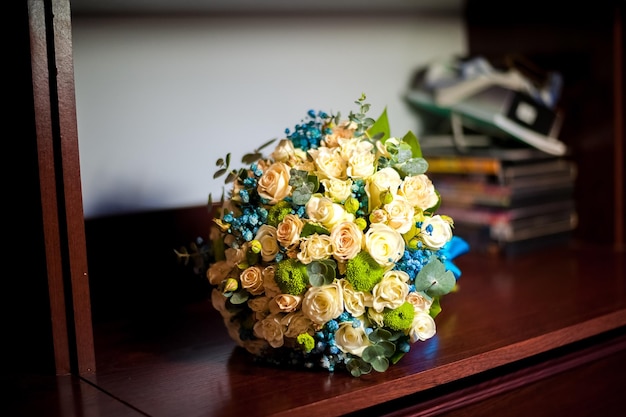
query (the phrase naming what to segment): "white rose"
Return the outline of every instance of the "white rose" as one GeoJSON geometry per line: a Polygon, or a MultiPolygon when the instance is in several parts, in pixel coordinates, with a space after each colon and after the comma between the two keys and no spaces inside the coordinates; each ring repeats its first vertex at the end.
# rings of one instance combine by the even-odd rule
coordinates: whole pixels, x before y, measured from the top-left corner
{"type": "Polygon", "coordinates": [[[330,199],[319,194],[313,194],[306,205],[306,211],[308,218],[323,225],[326,229],[331,230],[337,224],[343,221],[354,221],[354,214],[348,213],[342,205],[335,203],[330,199]]]}
{"type": "Polygon", "coordinates": [[[261,244],[261,254],[263,261],[268,262],[275,260],[276,255],[279,251],[279,248],[277,240],[277,230],[275,227],[265,224],[259,228],[255,237],[255,240],[258,240],[261,244]]]}
{"type": "Polygon", "coordinates": [[[394,169],[386,166],[367,179],[365,190],[368,196],[369,210],[370,212],[377,208],[381,205],[380,195],[384,192],[389,192],[393,195],[397,194],[398,189],[402,181],[398,172],[394,169]]]}
{"type": "Polygon", "coordinates": [[[335,148],[319,147],[321,148],[309,150],[309,154],[313,157],[314,162],[317,167],[317,174],[320,179],[338,179],[342,180],[347,178],[346,172],[347,164],[342,158],[339,152],[339,148],[335,148]]]}
{"type": "Polygon", "coordinates": [[[426,312],[420,312],[416,313],[409,332],[410,340],[413,344],[418,341],[424,341],[432,337],[436,334],[436,325],[434,319],[426,312]]]}
{"type": "Polygon", "coordinates": [[[309,288],[305,294],[302,304],[302,311],[314,324],[322,325],[329,321],[338,317],[343,311],[343,300],[342,291],[337,280],[331,284],[309,288]]]}
{"type": "Polygon", "coordinates": [[[289,294],[279,294],[272,299],[269,304],[270,312],[273,313],[289,313],[295,311],[299,306],[303,297],[289,294]]]}
{"type": "Polygon", "coordinates": [[[300,234],[304,225],[304,224],[300,217],[294,214],[287,214],[283,219],[277,226],[277,240],[283,247],[288,248],[295,245],[299,243],[300,234]]]}
{"type": "Polygon", "coordinates": [[[444,246],[447,242],[451,240],[453,234],[451,224],[439,215],[425,218],[421,226],[420,235],[421,239],[428,248],[437,250],[444,246]]]}
{"type": "Polygon", "coordinates": [[[312,334],[313,330],[313,324],[311,320],[307,317],[306,317],[302,311],[298,310],[287,314],[281,319],[281,323],[285,329],[284,336],[290,338],[295,338],[299,335],[305,333],[312,334]]]}
{"type": "Polygon", "coordinates": [[[370,225],[369,229],[365,234],[365,248],[375,261],[381,266],[390,268],[403,256],[405,248],[405,243],[402,235],[392,228],[382,223],[375,223],[370,225]]]}
{"type": "Polygon", "coordinates": [[[329,179],[320,180],[324,187],[324,195],[329,198],[334,202],[339,203],[343,203],[347,198],[351,196],[352,190],[352,180],[348,179],[347,180],[329,179]]]}
{"type": "Polygon", "coordinates": [[[354,222],[342,222],[335,226],[331,232],[330,239],[332,246],[332,253],[335,258],[340,261],[346,261],[353,258],[361,251],[363,244],[363,233],[354,222]]]}
{"type": "Polygon", "coordinates": [[[252,266],[247,268],[241,272],[240,277],[241,286],[253,295],[258,295],[264,292],[262,271],[260,267],[256,266],[252,266]]]}
{"type": "Polygon", "coordinates": [[[275,162],[267,168],[261,177],[258,181],[257,190],[261,197],[267,199],[269,204],[273,205],[282,200],[290,194],[292,188],[289,184],[290,176],[290,167],[282,162],[275,162]]]}
{"type": "Polygon", "coordinates": [[[383,276],[382,281],[375,285],[372,291],[373,301],[373,307],[375,311],[382,312],[385,308],[394,309],[398,308],[404,303],[409,291],[409,285],[406,283],[409,281],[409,277],[406,272],[397,270],[392,270],[386,272],[383,276]]]}
{"type": "Polygon", "coordinates": [[[330,237],[327,235],[320,235],[316,233],[303,239],[300,244],[300,250],[297,255],[297,258],[304,264],[308,264],[315,261],[329,258],[332,254],[332,245],[330,237]]]}
{"type": "Polygon", "coordinates": [[[341,322],[335,334],[335,342],[337,346],[341,351],[355,355],[360,357],[365,349],[372,344],[371,343],[366,333],[362,323],[357,327],[353,327],[352,322],[341,322]]]}
{"type": "Polygon", "coordinates": [[[414,218],[415,216],[415,211],[412,205],[406,200],[400,197],[395,197],[391,203],[384,205],[384,209],[388,214],[389,216],[387,224],[402,234],[408,232],[413,226],[415,222],[414,218]]]}
{"type": "Polygon", "coordinates": [[[253,329],[255,336],[265,340],[274,348],[278,348],[284,345],[283,327],[280,321],[281,320],[281,316],[277,314],[273,314],[260,321],[255,323],[253,329]]]}
{"type": "Polygon", "coordinates": [[[430,179],[424,174],[405,177],[398,191],[399,194],[405,197],[410,204],[414,207],[424,210],[435,206],[439,199],[436,193],[435,188],[430,179]]]}
{"type": "Polygon", "coordinates": [[[344,279],[339,280],[343,293],[344,306],[345,310],[355,317],[361,316],[366,312],[366,308],[367,298],[371,299],[371,294],[367,294],[361,291],[356,291],[350,283],[344,279]]]}

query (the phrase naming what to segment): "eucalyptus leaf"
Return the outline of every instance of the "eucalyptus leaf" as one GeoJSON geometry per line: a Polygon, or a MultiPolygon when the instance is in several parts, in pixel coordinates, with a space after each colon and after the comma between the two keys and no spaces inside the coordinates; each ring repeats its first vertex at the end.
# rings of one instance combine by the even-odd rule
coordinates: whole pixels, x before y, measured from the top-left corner
{"type": "Polygon", "coordinates": [[[249,298],[249,294],[247,291],[243,290],[239,290],[239,291],[234,292],[230,298],[230,302],[233,304],[237,305],[245,303],[249,298]]]}
{"type": "Polygon", "coordinates": [[[427,161],[423,158],[411,158],[398,167],[405,176],[413,176],[423,174],[427,171],[428,167],[427,161]]]}
{"type": "Polygon", "coordinates": [[[417,291],[423,291],[431,297],[435,297],[444,295],[450,292],[454,287],[456,281],[452,272],[450,271],[446,271],[443,263],[434,257],[420,270],[415,279],[415,287],[417,291]]]}
{"type": "Polygon", "coordinates": [[[382,356],[380,356],[371,362],[372,368],[378,372],[384,372],[388,369],[389,365],[389,361],[386,357],[382,356]]]}

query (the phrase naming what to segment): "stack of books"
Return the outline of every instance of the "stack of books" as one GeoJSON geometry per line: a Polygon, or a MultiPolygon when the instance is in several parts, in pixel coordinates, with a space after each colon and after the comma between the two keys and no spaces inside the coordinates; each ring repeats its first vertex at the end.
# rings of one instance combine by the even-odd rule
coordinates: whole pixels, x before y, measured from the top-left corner
{"type": "Polygon", "coordinates": [[[531,148],[500,149],[496,148],[468,148],[462,153],[452,148],[434,148],[424,147],[423,153],[429,164],[428,174],[442,198],[441,212],[455,219],[455,234],[467,239],[474,250],[514,255],[545,247],[549,245],[567,243],[577,225],[577,215],[573,194],[576,175],[576,164],[564,156],[556,156],[531,148]]]}

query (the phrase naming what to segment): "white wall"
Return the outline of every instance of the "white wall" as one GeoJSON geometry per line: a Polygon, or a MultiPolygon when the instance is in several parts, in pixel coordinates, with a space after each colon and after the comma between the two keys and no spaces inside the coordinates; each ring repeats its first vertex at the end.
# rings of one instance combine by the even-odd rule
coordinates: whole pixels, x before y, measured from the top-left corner
{"type": "Polygon", "coordinates": [[[419,122],[402,99],[414,70],[431,60],[467,52],[462,17],[413,17],[291,17],[153,18],[74,18],[73,23],[73,46],[83,201],[86,217],[206,204],[210,192],[217,200],[223,191],[223,179],[212,179],[216,159],[232,151],[233,165],[237,169],[242,155],[272,138],[282,137],[285,128],[291,128],[303,118],[309,109],[347,113],[357,109],[353,102],[364,92],[372,105],[371,116],[377,117],[386,105],[393,135],[402,136],[410,129],[419,135],[419,122]]]}

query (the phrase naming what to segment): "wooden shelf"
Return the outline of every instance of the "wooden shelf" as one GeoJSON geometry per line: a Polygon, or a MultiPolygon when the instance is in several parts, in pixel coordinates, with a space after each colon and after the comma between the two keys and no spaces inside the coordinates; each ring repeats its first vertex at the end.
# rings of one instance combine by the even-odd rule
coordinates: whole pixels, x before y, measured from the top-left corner
{"type": "MultiPolygon", "coordinates": [[[[411,352],[385,373],[374,373],[356,378],[341,372],[330,374],[315,371],[278,369],[253,363],[248,355],[230,340],[219,316],[205,299],[172,309],[167,317],[156,311],[146,311],[133,321],[114,321],[95,326],[98,373],[89,380],[106,392],[149,415],[222,416],[285,415],[289,414],[330,416],[364,412],[387,402],[389,409],[379,406],[377,410],[395,411],[420,396],[431,401],[431,407],[443,407],[436,400],[439,391],[450,395],[465,381],[471,380],[468,386],[485,383],[486,379],[523,371],[523,376],[513,378],[513,385],[525,385],[614,353],[626,354],[626,284],[623,279],[626,256],[607,250],[583,248],[557,248],[514,259],[466,255],[457,261],[463,272],[459,291],[442,299],[443,311],[437,319],[438,332],[434,339],[413,345],[411,352]],[[544,364],[551,361],[562,363],[557,367],[544,364]],[[569,354],[573,359],[562,359],[569,354]]],[[[613,374],[603,375],[605,382],[624,377],[613,370],[613,374]]],[[[510,385],[500,384],[491,394],[499,393],[510,385]]]]}

